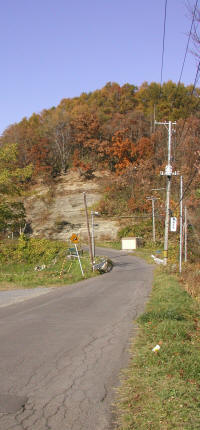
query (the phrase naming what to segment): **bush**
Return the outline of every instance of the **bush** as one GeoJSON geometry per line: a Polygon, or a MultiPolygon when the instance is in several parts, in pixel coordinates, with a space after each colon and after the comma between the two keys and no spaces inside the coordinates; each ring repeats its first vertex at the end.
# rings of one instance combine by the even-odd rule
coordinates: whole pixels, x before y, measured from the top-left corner
{"type": "Polygon", "coordinates": [[[26,235],[22,234],[17,241],[5,242],[1,244],[0,257],[0,262],[17,262],[34,263],[38,263],[38,260],[42,264],[46,264],[53,260],[57,256],[61,254],[63,255],[67,247],[66,243],[57,241],[51,241],[47,239],[33,238],[28,238],[26,235]]]}
{"type": "MultiPolygon", "coordinates": [[[[134,224],[129,225],[121,229],[118,233],[118,238],[120,239],[123,237],[132,236],[137,237],[141,237],[147,241],[151,241],[152,239],[152,221],[153,220],[149,219],[147,220],[138,222],[134,224]]],[[[156,223],[156,237],[159,238],[163,235],[163,227],[161,221],[157,220],[156,223]]]]}

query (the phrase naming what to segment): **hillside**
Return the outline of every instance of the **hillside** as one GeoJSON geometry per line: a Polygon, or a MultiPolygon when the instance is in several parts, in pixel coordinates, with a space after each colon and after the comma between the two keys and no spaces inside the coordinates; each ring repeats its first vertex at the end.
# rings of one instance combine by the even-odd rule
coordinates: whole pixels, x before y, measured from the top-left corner
{"type": "MultiPolygon", "coordinates": [[[[171,163],[173,171],[178,170],[183,177],[184,202],[198,231],[200,216],[200,153],[199,149],[200,133],[200,119],[199,89],[170,81],[161,85],[156,83],[143,83],[139,88],[128,83],[121,87],[116,83],[108,83],[102,89],[71,99],[63,99],[58,106],[32,115],[29,119],[25,118],[7,128],[0,139],[0,232],[17,231],[30,219],[35,234],[63,238],[68,231],[82,229],[82,192],[87,191],[89,207],[99,200],[98,209],[107,218],[120,215],[133,216],[149,216],[151,212],[151,202],[146,199],[155,188],[165,188],[166,184],[165,177],[160,177],[160,171],[164,170],[167,163],[168,132],[164,122],[170,121],[174,122],[171,139],[171,163]],[[21,203],[24,195],[29,196],[25,201],[26,212],[19,206],[21,194],[21,203]],[[154,119],[161,121],[162,125],[155,125],[154,119]],[[107,178],[103,172],[107,171],[107,178]]],[[[172,179],[170,202],[170,213],[177,217],[179,213],[180,186],[178,177],[172,179]]],[[[159,192],[154,194],[158,199],[157,215],[163,220],[165,209],[165,194],[159,192]]],[[[115,227],[108,227],[109,235],[114,235],[115,227]]],[[[106,237],[105,224],[102,220],[102,235],[104,230],[106,237]]],[[[97,221],[100,229],[101,220],[97,221]]]]}
{"type": "MultiPolygon", "coordinates": [[[[61,176],[48,186],[44,184],[37,184],[31,188],[31,196],[25,199],[24,203],[26,210],[28,224],[32,231],[33,236],[41,236],[46,238],[66,240],[73,233],[79,234],[83,240],[87,237],[86,218],[84,205],[83,192],[85,192],[87,201],[89,218],[91,209],[102,197],[102,190],[107,180],[111,178],[110,172],[104,171],[97,171],[92,179],[87,180],[80,176],[78,172],[71,170],[66,174],[61,176]]],[[[119,228],[118,222],[110,220],[101,216],[95,219],[95,236],[99,239],[115,239],[119,228]]]]}

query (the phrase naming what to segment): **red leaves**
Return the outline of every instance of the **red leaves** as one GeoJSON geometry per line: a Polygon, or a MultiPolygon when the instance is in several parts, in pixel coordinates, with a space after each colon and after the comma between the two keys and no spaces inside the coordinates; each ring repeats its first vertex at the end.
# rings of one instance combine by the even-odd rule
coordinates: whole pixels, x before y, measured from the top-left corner
{"type": "Polygon", "coordinates": [[[34,166],[34,174],[36,175],[42,173],[47,173],[51,171],[51,167],[49,163],[49,154],[50,150],[49,149],[48,140],[45,138],[41,139],[38,143],[33,144],[31,148],[30,149],[28,156],[29,158],[29,162],[33,164],[34,166]]]}

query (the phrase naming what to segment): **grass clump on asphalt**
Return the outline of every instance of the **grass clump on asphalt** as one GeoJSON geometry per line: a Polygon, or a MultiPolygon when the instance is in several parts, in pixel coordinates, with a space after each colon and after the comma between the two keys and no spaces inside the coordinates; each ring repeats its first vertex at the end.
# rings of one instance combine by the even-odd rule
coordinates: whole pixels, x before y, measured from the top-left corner
{"type": "Polygon", "coordinates": [[[198,320],[199,314],[199,308],[197,303],[182,287],[176,278],[167,274],[162,269],[158,268],[155,274],[155,280],[151,296],[145,312],[138,318],[139,333],[131,348],[131,362],[129,368],[124,372],[118,398],[117,408],[119,412],[118,419],[118,428],[122,430],[197,430],[200,426],[200,365],[199,324],[198,320]],[[160,348],[156,353],[151,350],[158,344],[160,348]]]}

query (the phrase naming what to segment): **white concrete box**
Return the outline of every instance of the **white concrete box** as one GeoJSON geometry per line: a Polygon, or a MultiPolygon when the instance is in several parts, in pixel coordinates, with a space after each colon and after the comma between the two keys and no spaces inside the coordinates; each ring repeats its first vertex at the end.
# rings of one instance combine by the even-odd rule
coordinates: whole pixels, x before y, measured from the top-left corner
{"type": "Polygon", "coordinates": [[[133,250],[137,248],[137,241],[138,243],[137,237],[124,237],[126,238],[122,238],[122,250],[133,250]]]}

